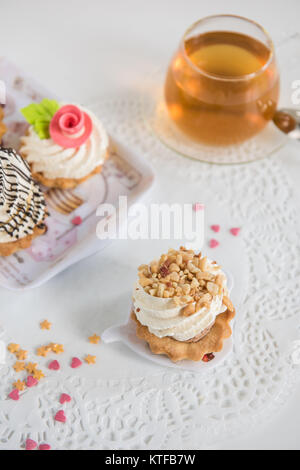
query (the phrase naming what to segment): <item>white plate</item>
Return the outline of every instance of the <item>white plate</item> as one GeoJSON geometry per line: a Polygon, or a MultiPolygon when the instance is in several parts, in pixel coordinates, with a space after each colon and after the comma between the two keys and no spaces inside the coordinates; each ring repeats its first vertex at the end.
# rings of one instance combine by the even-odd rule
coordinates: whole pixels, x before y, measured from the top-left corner
{"type": "MultiPolygon", "coordinates": [[[[104,331],[101,336],[103,342],[107,344],[115,342],[121,342],[128,346],[132,350],[136,353],[145,358],[163,367],[170,367],[179,370],[185,370],[200,373],[216,367],[224,361],[232,351],[233,347],[233,336],[225,340],[222,352],[214,353],[215,359],[207,363],[200,361],[196,362],[185,360],[174,363],[166,356],[153,354],[148,346],[147,342],[137,337],[136,332],[136,325],[129,315],[127,323],[122,325],[114,326],[104,331]]],[[[228,289],[230,293],[234,285],[233,276],[229,273],[225,271],[228,281],[228,289]]]]}
{"type": "MultiPolygon", "coordinates": [[[[112,137],[111,142],[111,156],[104,166],[102,173],[93,177],[72,191],[51,190],[44,188],[46,194],[48,209],[51,215],[45,220],[49,230],[45,235],[37,238],[28,250],[21,251],[7,258],[0,257],[0,286],[14,290],[22,290],[39,286],[73,264],[105,248],[109,242],[99,240],[96,236],[96,228],[100,218],[96,216],[96,210],[101,204],[109,203],[118,208],[119,196],[128,196],[128,208],[139,200],[152,185],[154,176],[150,167],[141,156],[135,154],[123,144],[112,137]],[[74,210],[66,214],[61,213],[56,203],[57,193],[62,200],[68,201],[72,200],[74,210]],[[79,226],[74,226],[71,221],[79,215],[84,222],[79,226]]],[[[20,138],[26,130],[26,124],[19,109],[34,101],[38,102],[45,97],[54,98],[53,94],[44,89],[31,78],[5,59],[0,59],[0,77],[5,82],[7,93],[7,104],[5,108],[5,121],[8,131],[3,138],[3,145],[18,149],[20,138]]]]}

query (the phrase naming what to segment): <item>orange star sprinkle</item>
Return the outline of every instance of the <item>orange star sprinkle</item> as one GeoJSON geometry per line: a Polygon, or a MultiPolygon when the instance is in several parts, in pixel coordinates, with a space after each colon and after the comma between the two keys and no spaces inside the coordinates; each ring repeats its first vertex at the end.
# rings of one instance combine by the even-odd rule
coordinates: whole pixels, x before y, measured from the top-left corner
{"type": "Polygon", "coordinates": [[[9,344],[7,348],[9,352],[13,353],[13,354],[17,352],[20,348],[20,345],[12,343],[10,344],[9,344]]]}
{"type": "Polygon", "coordinates": [[[37,380],[39,381],[40,380],[45,377],[45,376],[41,370],[35,370],[33,374],[33,377],[37,380]]]}
{"type": "Polygon", "coordinates": [[[37,355],[39,356],[46,357],[48,355],[49,351],[50,350],[46,347],[41,347],[37,349],[37,355]]]}
{"type": "Polygon", "coordinates": [[[52,323],[51,323],[46,320],[40,323],[41,330],[42,329],[43,330],[50,330],[52,325],[52,323]]]}
{"type": "Polygon", "coordinates": [[[22,361],[22,360],[26,360],[28,355],[28,351],[24,350],[21,350],[21,349],[17,351],[16,354],[15,354],[18,359],[22,361]]]}
{"type": "Polygon", "coordinates": [[[64,348],[63,345],[58,344],[54,344],[52,347],[52,351],[56,354],[60,354],[64,352],[64,348]]]}
{"type": "Polygon", "coordinates": [[[14,388],[20,391],[23,391],[25,388],[25,382],[19,380],[13,384],[14,388]]]}
{"type": "Polygon", "coordinates": [[[95,364],[96,362],[96,356],[87,355],[85,358],[85,362],[87,362],[89,364],[95,364]]]}
{"type": "Polygon", "coordinates": [[[14,365],[13,367],[16,372],[20,372],[25,370],[25,362],[21,362],[17,361],[14,365]]]}
{"type": "Polygon", "coordinates": [[[100,340],[100,336],[99,336],[95,334],[93,336],[89,337],[89,342],[93,344],[98,344],[100,340]]]}
{"type": "Polygon", "coordinates": [[[29,374],[33,374],[36,371],[37,365],[36,363],[28,363],[26,367],[26,369],[29,374]]]}

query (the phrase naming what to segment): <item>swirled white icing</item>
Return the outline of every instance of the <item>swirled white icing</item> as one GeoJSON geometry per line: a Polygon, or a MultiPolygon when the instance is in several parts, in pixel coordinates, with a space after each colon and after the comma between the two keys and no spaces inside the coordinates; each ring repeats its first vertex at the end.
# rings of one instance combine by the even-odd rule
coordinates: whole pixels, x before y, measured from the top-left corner
{"type": "MultiPolygon", "coordinates": [[[[92,133],[86,142],[81,146],[77,148],[64,148],[56,144],[51,138],[41,140],[32,126],[29,127],[27,135],[21,139],[20,153],[26,157],[26,159],[30,164],[34,173],[42,173],[46,178],[53,179],[59,178],[74,179],[80,179],[85,177],[94,171],[99,166],[103,164],[106,158],[109,142],[108,134],[99,120],[92,112],[80,106],[77,106],[83,111],[89,115],[92,121],[93,127],[92,133]]],[[[73,138],[79,137],[74,135],[73,138]]]]}
{"type": "Polygon", "coordinates": [[[29,165],[12,149],[7,149],[0,146],[0,243],[7,243],[16,241],[32,234],[35,226],[42,224],[45,218],[45,202],[43,194],[39,187],[32,179],[29,165]]]}
{"type": "MultiPolygon", "coordinates": [[[[200,334],[205,330],[213,325],[217,316],[227,309],[223,304],[223,294],[214,296],[211,302],[209,309],[204,307],[194,314],[188,317],[182,316],[182,311],[187,305],[176,306],[172,298],[168,299],[154,297],[145,292],[138,281],[134,287],[133,296],[134,311],[137,318],[142,325],[147,326],[151,333],[160,338],[168,336],[180,341],[186,341],[191,339],[200,334]]],[[[214,266],[210,263],[206,270],[210,273],[210,267],[214,266]]],[[[217,273],[225,274],[221,270],[217,273]]],[[[213,273],[217,274],[215,270],[213,273]]]]}

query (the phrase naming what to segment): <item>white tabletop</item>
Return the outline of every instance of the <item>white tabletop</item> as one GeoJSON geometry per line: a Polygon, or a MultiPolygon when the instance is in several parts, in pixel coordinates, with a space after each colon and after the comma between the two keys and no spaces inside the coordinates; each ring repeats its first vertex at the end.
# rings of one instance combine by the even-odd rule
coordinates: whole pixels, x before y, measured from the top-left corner
{"type": "MultiPolygon", "coordinates": [[[[9,58],[66,101],[89,103],[104,95],[120,97],[132,93],[137,83],[159,66],[166,64],[186,27],[200,17],[218,13],[232,13],[250,17],[265,26],[276,42],[299,31],[300,4],[298,0],[288,0],[284,2],[277,0],[253,0],[245,2],[234,0],[207,2],[174,0],[143,2],[136,0],[101,1],[95,0],[53,0],[48,2],[11,0],[1,4],[0,54],[9,58]]],[[[112,316],[116,323],[124,319],[131,287],[135,277],[136,267],[167,247],[167,243],[149,242],[117,241],[101,253],[74,266],[36,290],[22,293],[14,293],[0,288],[1,304],[0,320],[14,340],[26,345],[34,335],[37,343],[43,339],[37,327],[39,321],[45,318],[53,322],[57,340],[70,347],[75,344],[84,351],[85,340],[90,333],[99,332],[112,325],[112,316]]],[[[260,423],[247,434],[237,438],[224,439],[222,443],[213,447],[220,449],[299,449],[300,424],[299,384],[290,393],[288,401],[273,418],[264,424],[260,423]]],[[[119,380],[128,374],[132,378],[143,376],[145,363],[122,345],[101,345],[99,360],[103,366],[89,369],[90,378],[96,369],[101,378],[119,380]]],[[[158,176],[151,200],[162,200],[164,196],[163,186],[164,182],[163,176],[158,176]]],[[[156,366],[147,364],[148,375],[155,374],[156,366]]],[[[192,187],[190,191],[193,198],[196,192],[192,187]]]]}

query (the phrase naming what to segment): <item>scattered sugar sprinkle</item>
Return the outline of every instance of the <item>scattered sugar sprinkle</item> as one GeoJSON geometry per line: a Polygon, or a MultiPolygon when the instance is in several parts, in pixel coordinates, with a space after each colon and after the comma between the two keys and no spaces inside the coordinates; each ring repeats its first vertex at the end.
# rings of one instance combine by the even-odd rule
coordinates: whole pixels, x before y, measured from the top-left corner
{"type": "Polygon", "coordinates": [[[20,380],[19,380],[13,384],[14,388],[18,390],[19,391],[24,391],[24,390],[26,386],[25,382],[20,380]]]}
{"type": "Polygon", "coordinates": [[[57,421],[62,423],[66,423],[67,419],[65,414],[63,410],[61,410],[57,412],[54,418],[57,421]]]}
{"type": "Polygon", "coordinates": [[[52,325],[53,324],[48,321],[49,320],[44,320],[44,321],[40,323],[40,326],[42,330],[50,330],[52,325]]]}
{"type": "Polygon", "coordinates": [[[27,439],[25,445],[25,449],[28,450],[33,450],[37,448],[38,446],[38,445],[35,441],[31,439],[27,439]]]}
{"type": "Polygon", "coordinates": [[[82,366],[82,362],[79,358],[75,357],[73,357],[71,363],[71,368],[77,368],[81,366],[82,366]]]}
{"type": "Polygon", "coordinates": [[[59,401],[62,405],[65,403],[71,402],[72,399],[71,396],[65,393],[62,393],[59,401]]]}
{"type": "Polygon", "coordinates": [[[220,245],[219,241],[218,241],[215,239],[211,239],[209,243],[210,248],[213,248],[211,249],[218,247],[220,245]]]}
{"type": "Polygon", "coordinates": [[[78,226],[82,224],[82,222],[83,222],[81,217],[79,216],[75,217],[72,221],[72,224],[76,226],[78,226]]]}
{"type": "Polygon", "coordinates": [[[221,228],[220,225],[216,224],[215,225],[211,225],[211,230],[217,233],[219,232],[221,228]]]}
{"type": "Polygon", "coordinates": [[[14,343],[10,343],[12,344],[9,344],[7,348],[9,352],[12,352],[10,353],[14,354],[20,349],[20,345],[14,343]]]}
{"type": "Polygon", "coordinates": [[[92,344],[98,344],[100,341],[100,336],[99,336],[96,334],[92,335],[94,336],[89,337],[89,342],[92,344]]]}
{"type": "Polygon", "coordinates": [[[95,364],[96,362],[96,356],[88,355],[85,358],[85,362],[89,364],[95,364]]]}
{"type": "Polygon", "coordinates": [[[236,237],[237,236],[240,234],[241,228],[237,227],[233,227],[235,228],[231,228],[230,231],[231,234],[236,237]]]}

